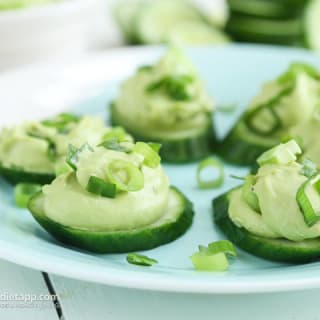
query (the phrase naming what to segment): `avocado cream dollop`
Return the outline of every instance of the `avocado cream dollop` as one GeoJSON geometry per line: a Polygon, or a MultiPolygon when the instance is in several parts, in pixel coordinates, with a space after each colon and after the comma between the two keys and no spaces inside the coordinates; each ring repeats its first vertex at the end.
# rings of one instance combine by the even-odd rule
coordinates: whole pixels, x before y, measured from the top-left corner
{"type": "Polygon", "coordinates": [[[182,136],[189,133],[193,130],[198,130],[208,126],[210,115],[213,109],[213,103],[206,91],[202,81],[191,62],[188,60],[180,50],[175,48],[168,51],[164,57],[157,63],[153,66],[146,66],[139,69],[136,74],[123,83],[121,89],[119,96],[114,103],[115,111],[122,120],[126,123],[126,127],[130,131],[141,133],[144,137],[147,133],[149,137],[158,137],[171,132],[182,136]]]}
{"type": "Polygon", "coordinates": [[[298,63],[293,63],[286,72],[275,80],[265,84],[260,92],[252,101],[246,113],[245,117],[247,121],[254,130],[264,132],[262,136],[273,136],[281,139],[284,135],[288,134],[288,130],[297,124],[302,125],[311,119],[317,106],[318,106],[320,97],[320,76],[316,69],[306,64],[298,63]]]}
{"type": "MultiPolygon", "coordinates": [[[[301,241],[307,239],[315,238],[320,236],[320,223],[316,223],[311,226],[307,225],[300,207],[297,200],[297,193],[300,187],[310,178],[305,175],[303,165],[294,160],[286,163],[276,163],[275,158],[266,163],[261,165],[257,173],[253,178],[251,189],[257,199],[259,209],[254,209],[245,199],[243,195],[243,187],[233,190],[230,196],[229,216],[234,223],[239,227],[243,227],[251,233],[260,236],[270,238],[282,238],[294,241],[301,241]]],[[[318,191],[314,188],[308,188],[308,198],[313,208],[318,212],[320,208],[320,197],[318,191]]],[[[268,157],[263,158],[268,159],[268,157]]]]}
{"type": "Polygon", "coordinates": [[[104,147],[94,147],[96,148],[86,150],[81,153],[77,166],[77,170],[60,176],[50,185],[43,187],[44,201],[44,211],[49,219],[66,226],[87,230],[116,231],[137,229],[152,224],[161,218],[165,213],[168,206],[169,192],[169,181],[160,164],[152,168],[144,165],[144,157],[140,154],[133,152],[126,152],[111,150],[104,147]],[[141,170],[144,180],[143,188],[137,191],[118,192],[115,198],[110,198],[88,192],[87,187],[90,176],[94,176],[107,181],[106,170],[107,165],[115,161],[125,161],[132,164],[141,170]]]}
{"type": "Polygon", "coordinates": [[[104,134],[112,129],[106,128],[102,120],[97,117],[91,116],[84,116],[78,120],[67,125],[63,130],[59,130],[55,127],[46,125],[45,122],[30,122],[10,128],[4,128],[0,133],[0,163],[3,167],[12,168],[16,168],[24,171],[42,173],[51,173],[55,171],[56,164],[60,159],[65,157],[68,145],[72,144],[79,147],[86,142],[95,145],[101,141],[104,134]],[[54,154],[50,154],[51,150],[54,154]]]}

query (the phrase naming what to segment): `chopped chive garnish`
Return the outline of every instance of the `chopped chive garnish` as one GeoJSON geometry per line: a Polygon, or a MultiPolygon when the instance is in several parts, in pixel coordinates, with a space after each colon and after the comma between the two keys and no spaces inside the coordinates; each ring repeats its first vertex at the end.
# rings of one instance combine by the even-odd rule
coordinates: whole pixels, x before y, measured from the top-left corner
{"type": "Polygon", "coordinates": [[[293,162],[297,160],[297,155],[302,153],[302,151],[300,147],[295,140],[294,141],[293,139],[285,143],[282,143],[271,149],[263,153],[257,160],[258,164],[262,166],[266,164],[287,164],[291,162],[293,162]]]}
{"type": "Polygon", "coordinates": [[[107,141],[111,139],[113,139],[117,141],[117,142],[121,142],[125,140],[126,135],[126,131],[121,127],[116,127],[114,128],[108,132],[103,136],[102,141],[107,141]]]}
{"type": "Polygon", "coordinates": [[[142,255],[135,253],[129,253],[126,258],[128,263],[135,265],[144,266],[151,266],[157,264],[158,262],[157,260],[150,258],[144,255],[142,255]]]}
{"type": "Polygon", "coordinates": [[[68,147],[66,158],[66,162],[72,169],[77,170],[77,164],[79,160],[80,154],[86,150],[93,151],[92,147],[87,143],[86,143],[79,149],[73,145],[69,144],[68,147]]]}
{"type": "Polygon", "coordinates": [[[63,133],[68,125],[72,123],[77,123],[79,122],[81,118],[79,116],[69,113],[61,113],[55,117],[42,121],[42,124],[45,126],[55,128],[61,132],[63,133]]]}
{"type": "Polygon", "coordinates": [[[117,138],[114,137],[107,140],[106,140],[99,144],[100,147],[103,147],[109,150],[118,151],[127,153],[132,151],[132,148],[120,143],[119,142],[117,138]]]}
{"type": "Polygon", "coordinates": [[[208,245],[208,247],[210,254],[224,253],[230,256],[237,256],[237,254],[234,246],[230,241],[226,240],[222,240],[214,242],[213,242],[208,245]]]}
{"type": "Polygon", "coordinates": [[[318,175],[319,176],[314,176],[310,178],[300,186],[297,192],[296,196],[296,200],[302,213],[303,213],[304,219],[306,224],[310,227],[312,226],[320,220],[320,212],[315,212],[309,197],[308,196],[306,192],[306,190],[310,185],[312,186],[318,191],[320,176],[318,175]]]}
{"type": "Polygon", "coordinates": [[[112,183],[109,183],[95,176],[91,176],[89,179],[86,190],[91,193],[102,196],[103,197],[111,198],[115,198],[116,194],[116,185],[112,183]]]}
{"type": "Polygon", "coordinates": [[[218,160],[214,158],[207,158],[199,163],[197,170],[197,182],[199,187],[203,189],[212,189],[220,187],[223,184],[224,180],[224,168],[222,163],[218,160]],[[210,168],[211,168],[218,172],[218,177],[214,179],[208,180],[203,180],[201,176],[204,170],[210,168]]]}
{"type": "Polygon", "coordinates": [[[297,62],[290,64],[289,70],[285,72],[285,73],[278,78],[278,82],[283,84],[294,81],[299,74],[304,73],[308,74],[311,77],[315,79],[320,79],[320,75],[317,69],[310,65],[303,63],[297,62]]]}
{"type": "Polygon", "coordinates": [[[230,174],[229,177],[231,177],[233,179],[240,180],[244,181],[245,179],[245,177],[238,176],[236,175],[230,174]]]}
{"type": "Polygon", "coordinates": [[[256,194],[253,189],[253,185],[255,184],[256,180],[254,176],[252,175],[248,175],[245,179],[244,185],[242,187],[242,196],[243,200],[247,203],[250,208],[257,212],[260,212],[260,208],[258,196],[256,194]]]}
{"type": "Polygon", "coordinates": [[[309,159],[304,159],[302,163],[303,166],[300,172],[303,175],[309,178],[316,174],[317,170],[316,164],[312,161],[309,159]]]}
{"type": "Polygon", "coordinates": [[[36,132],[28,132],[28,135],[31,137],[45,141],[48,143],[47,155],[50,161],[54,161],[56,160],[58,155],[57,154],[56,145],[54,141],[49,137],[45,136],[40,133],[36,132]]]}
{"type": "Polygon", "coordinates": [[[176,75],[174,76],[165,76],[157,81],[153,82],[146,87],[146,92],[152,93],[159,90],[163,90],[171,99],[179,101],[188,100],[192,97],[190,95],[188,92],[188,85],[192,83],[194,79],[189,75],[176,75]]]}
{"type": "Polygon", "coordinates": [[[30,198],[35,194],[41,190],[41,185],[37,184],[21,183],[16,185],[14,191],[15,203],[18,207],[23,208],[27,208],[30,198]]]}
{"type": "Polygon", "coordinates": [[[149,167],[151,168],[155,168],[160,165],[161,159],[159,155],[158,152],[155,151],[154,148],[158,148],[158,145],[153,144],[155,145],[152,146],[146,143],[142,142],[137,142],[134,146],[133,150],[132,151],[142,155],[144,158],[144,164],[149,167]]]}
{"type": "Polygon", "coordinates": [[[229,263],[226,255],[236,256],[236,252],[232,242],[225,240],[214,242],[209,244],[208,247],[203,246],[199,245],[199,251],[193,254],[190,258],[193,264],[195,269],[201,271],[225,271],[229,268],[229,263]]]}
{"type": "Polygon", "coordinates": [[[140,169],[130,162],[118,159],[120,160],[115,160],[107,164],[106,171],[107,179],[112,183],[116,185],[117,189],[123,191],[132,192],[141,190],[144,186],[144,176],[140,169]]]}

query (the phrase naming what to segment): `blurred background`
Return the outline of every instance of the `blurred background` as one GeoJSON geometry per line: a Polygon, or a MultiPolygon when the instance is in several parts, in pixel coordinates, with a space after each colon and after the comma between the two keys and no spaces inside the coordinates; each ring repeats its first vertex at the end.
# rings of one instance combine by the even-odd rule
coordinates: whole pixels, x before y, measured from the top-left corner
{"type": "Polygon", "coordinates": [[[108,49],[128,45],[153,45],[163,43],[181,45],[224,45],[233,41],[272,44],[310,48],[312,50],[320,50],[320,0],[0,0],[0,71],[34,62],[84,54],[89,51],[108,49]]]}

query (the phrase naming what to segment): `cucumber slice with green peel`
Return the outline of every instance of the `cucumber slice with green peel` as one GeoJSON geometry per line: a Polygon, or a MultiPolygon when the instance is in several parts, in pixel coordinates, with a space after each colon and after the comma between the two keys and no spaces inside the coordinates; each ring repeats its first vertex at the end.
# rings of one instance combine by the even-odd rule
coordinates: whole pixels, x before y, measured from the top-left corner
{"type": "Polygon", "coordinates": [[[305,35],[305,39],[306,45],[310,48],[314,50],[320,50],[320,36],[319,32],[320,28],[320,1],[318,0],[311,0],[307,7],[305,11],[304,19],[305,35]]]}
{"type": "Polygon", "coordinates": [[[312,261],[320,257],[320,238],[313,239],[296,242],[284,239],[274,239],[257,236],[250,233],[243,228],[239,228],[233,223],[228,214],[229,202],[229,198],[232,192],[231,190],[229,193],[224,194],[213,200],[214,221],[227,237],[231,241],[240,248],[254,255],[268,260],[291,263],[303,263],[312,261]]]}
{"type": "Polygon", "coordinates": [[[42,185],[51,183],[54,179],[56,174],[52,173],[42,173],[23,171],[22,169],[12,168],[7,168],[0,165],[0,175],[4,178],[10,183],[14,185],[20,183],[35,183],[40,184],[42,185]]]}
{"type": "Polygon", "coordinates": [[[170,0],[163,0],[161,1],[150,1],[142,8],[136,18],[136,31],[142,43],[154,44],[166,42],[173,27],[183,22],[190,21],[200,21],[204,19],[196,8],[186,1],[182,0],[178,0],[174,1],[170,0]]]}
{"type": "Polygon", "coordinates": [[[246,166],[250,166],[255,164],[257,158],[264,152],[279,143],[278,139],[258,136],[252,133],[241,120],[230,132],[225,139],[221,142],[217,148],[217,153],[226,161],[236,165],[246,166]]]}
{"type": "Polygon", "coordinates": [[[283,44],[289,44],[296,41],[302,37],[303,33],[303,24],[301,19],[280,20],[262,19],[246,17],[232,15],[226,27],[226,29],[235,40],[243,41],[264,42],[283,44]]]}
{"type": "Polygon", "coordinates": [[[164,216],[150,226],[138,229],[110,232],[79,229],[62,225],[48,218],[43,209],[43,203],[44,197],[42,192],[39,193],[32,197],[29,203],[29,209],[36,221],[55,238],[63,243],[86,250],[97,253],[123,253],[151,249],[175,240],[186,232],[192,223],[194,213],[192,204],[178,189],[171,187],[170,192],[168,209],[164,216]]]}
{"type": "Polygon", "coordinates": [[[196,161],[204,158],[212,153],[217,143],[212,121],[211,116],[208,116],[208,123],[202,127],[192,130],[190,129],[182,132],[178,131],[177,132],[171,131],[159,131],[147,132],[147,130],[140,130],[138,126],[134,128],[130,125],[117,113],[116,106],[113,104],[110,111],[111,115],[111,124],[114,126],[121,126],[138,141],[155,142],[160,143],[161,147],[159,153],[163,162],[176,163],[183,163],[196,161]]]}
{"type": "Polygon", "coordinates": [[[139,40],[136,35],[135,28],[134,28],[136,16],[144,4],[142,0],[127,1],[122,1],[116,5],[114,12],[115,17],[127,42],[131,44],[138,44],[139,40]]]}
{"type": "Polygon", "coordinates": [[[292,8],[288,6],[284,3],[267,0],[228,0],[228,4],[232,13],[241,14],[255,17],[268,18],[289,18],[297,15],[297,11],[294,7],[292,8]]]}
{"type": "Polygon", "coordinates": [[[184,22],[173,27],[168,35],[168,42],[174,45],[181,45],[188,44],[192,45],[209,44],[221,44],[230,42],[230,38],[221,31],[210,25],[206,23],[202,22],[192,21],[194,22],[184,22]]]}

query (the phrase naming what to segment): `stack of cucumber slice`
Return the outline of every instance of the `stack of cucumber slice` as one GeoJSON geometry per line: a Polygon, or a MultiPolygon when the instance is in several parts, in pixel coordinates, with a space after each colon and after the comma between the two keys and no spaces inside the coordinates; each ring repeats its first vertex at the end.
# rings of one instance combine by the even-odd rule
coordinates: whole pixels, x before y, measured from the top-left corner
{"type": "Polygon", "coordinates": [[[191,1],[185,0],[135,0],[131,1],[123,0],[115,7],[115,17],[122,31],[126,41],[131,44],[146,44],[171,43],[180,45],[185,44],[217,44],[229,42],[229,38],[213,24],[210,18],[205,16],[191,1]]]}
{"type": "Polygon", "coordinates": [[[229,20],[226,27],[227,31],[235,41],[266,43],[286,45],[305,46],[315,49],[320,49],[320,38],[317,31],[320,20],[320,0],[228,0],[230,12],[229,20]]]}

